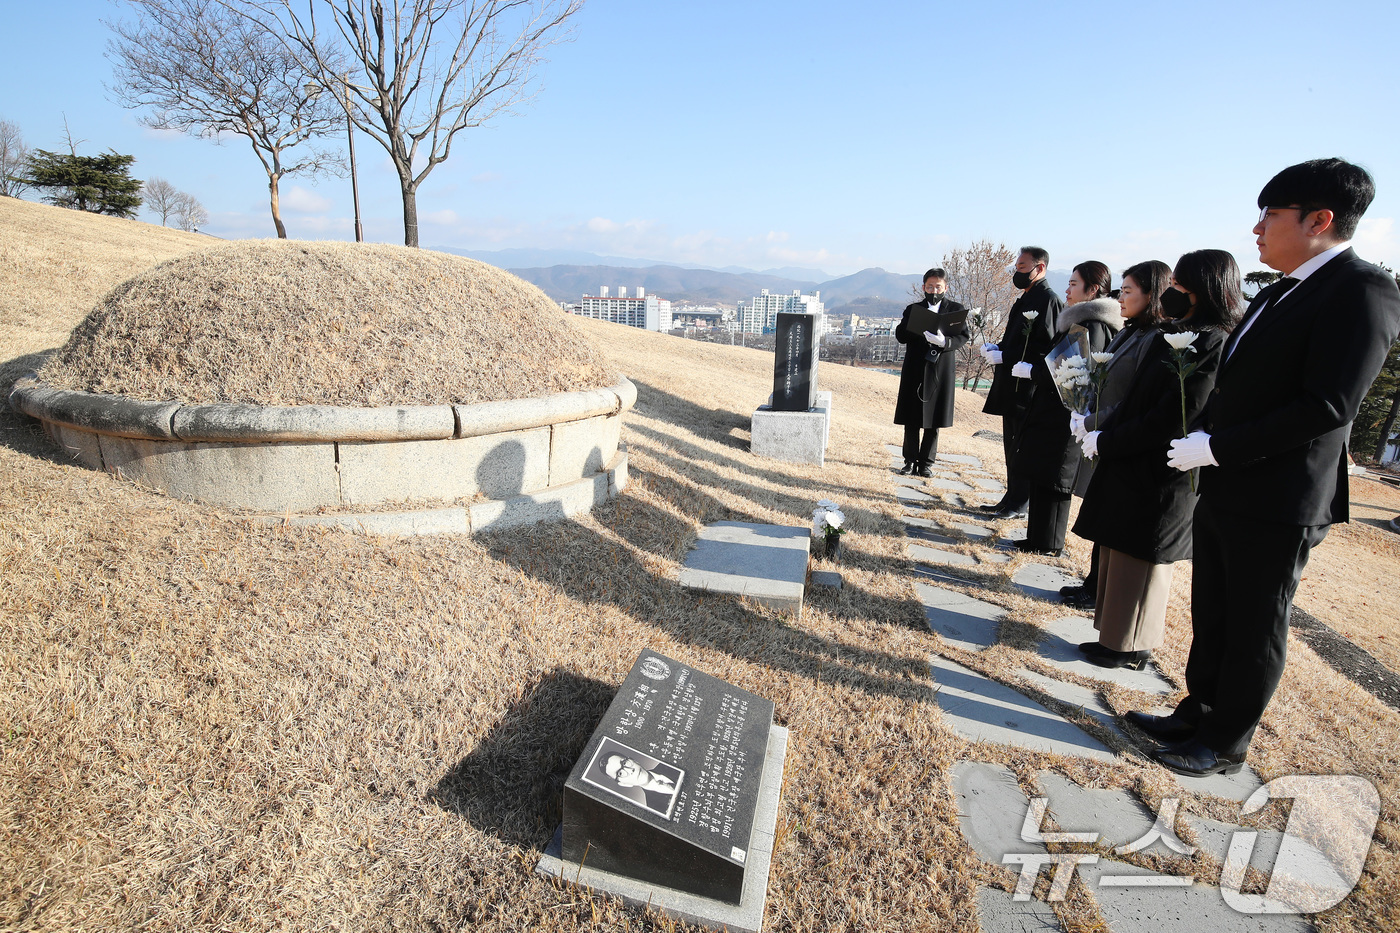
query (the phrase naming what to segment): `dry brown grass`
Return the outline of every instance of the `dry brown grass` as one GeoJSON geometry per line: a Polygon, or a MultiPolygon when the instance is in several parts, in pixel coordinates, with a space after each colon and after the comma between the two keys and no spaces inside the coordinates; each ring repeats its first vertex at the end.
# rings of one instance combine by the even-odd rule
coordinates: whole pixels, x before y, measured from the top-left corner
{"type": "Polygon", "coordinates": [[[262,240],[231,243],[174,259],[125,281],[104,298],[40,372],[45,382],[60,387],[149,399],[289,405],[322,404],[356,406],[468,403],[530,397],[605,386],[615,381],[596,350],[538,288],[496,267],[444,253],[377,244],[262,240]]]}
{"type": "MultiPolygon", "coordinates": [[[[1028,662],[1025,636],[1059,613],[998,586],[988,595],[1011,612],[1001,644],[978,657],[959,654],[928,633],[913,593],[882,443],[892,440],[893,377],[827,365],[821,379],[837,396],[826,469],[763,461],[747,453],[748,412],[767,395],[772,355],[582,322],[641,393],[625,428],[635,482],[621,498],[582,520],[479,539],[386,540],[322,531],[256,527],[68,465],[33,429],[0,412],[0,930],[680,930],[689,928],[532,875],[558,817],[560,782],[638,651],[647,645],[773,699],[792,736],[766,924],[773,931],[973,930],[977,886],[1014,884],[1009,870],[974,857],[961,837],[947,777],[958,759],[1007,763],[1031,791],[1036,770],[1054,768],[1086,784],[1132,787],[1151,802],[1177,792],[1171,778],[1098,730],[1125,753],[1109,765],[963,741],[946,727],[934,701],[925,657],[936,650],[1003,680],[1028,662]],[[843,501],[851,523],[841,591],[813,590],[801,622],[721,595],[699,596],[676,585],[676,571],[700,523],[724,518],[801,524],[818,497],[843,501]]],[[[1324,931],[1384,931],[1400,926],[1399,715],[1368,697],[1294,640],[1287,674],[1251,756],[1263,775],[1337,771],[1365,775],[1381,789],[1384,813],[1361,887],[1318,923],[1324,931]]],[[[1348,565],[1394,568],[1394,561],[1334,532],[1304,587],[1331,587],[1330,548],[1348,565]]],[[[1177,578],[1163,665],[1179,681],[1188,629],[1189,571],[1177,578]]],[[[989,422],[966,397],[943,448],[996,460],[999,446],[966,435],[989,422]]],[[[1077,884],[1058,915],[1069,931],[1101,928],[1093,897],[1077,884]]],[[[1226,803],[1197,797],[1186,808],[1232,818],[1226,803]]],[[[44,348],[42,338],[8,334],[17,354],[44,348]]],[[[1119,710],[1147,700],[1121,689],[1105,697],[1119,710]]]]}

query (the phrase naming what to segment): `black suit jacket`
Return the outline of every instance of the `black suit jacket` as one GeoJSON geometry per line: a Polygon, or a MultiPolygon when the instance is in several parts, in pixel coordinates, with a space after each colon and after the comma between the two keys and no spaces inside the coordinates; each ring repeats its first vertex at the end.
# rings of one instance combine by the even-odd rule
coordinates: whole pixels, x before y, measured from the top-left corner
{"type": "MultiPolygon", "coordinates": [[[[944,334],[949,340],[944,348],[933,347],[924,338],[922,332],[911,332],[908,323],[912,310],[928,305],[926,300],[909,304],[894,332],[897,340],[906,345],[906,355],[902,366],[894,422],[900,425],[919,425],[924,428],[947,427],[953,424],[957,351],[971,338],[966,322],[944,334]]],[[[966,310],[964,305],[945,296],[937,312],[943,314],[966,310]]]]}
{"type": "Polygon", "coordinates": [[[1025,291],[1012,305],[1002,339],[998,345],[1003,354],[1003,362],[994,368],[994,373],[983,411],[995,415],[1014,415],[1026,408],[1030,398],[1030,379],[1014,379],[1010,372],[1015,363],[1024,361],[1035,362],[1043,358],[1056,342],[1057,318],[1065,304],[1043,277],[1025,291]],[[1033,321],[1028,343],[1024,315],[1026,311],[1035,311],[1039,316],[1033,321]]]}
{"type": "Polygon", "coordinates": [[[1347,249],[1317,270],[1274,306],[1259,312],[1282,288],[1277,285],[1264,289],[1251,305],[1245,321],[1257,316],[1247,333],[1231,335],[1203,416],[1203,427],[1211,436],[1211,451],[1221,466],[1202,469],[1201,494],[1220,510],[1287,524],[1318,525],[1349,520],[1346,448],[1350,425],[1400,329],[1400,291],[1391,275],[1347,249]]]}

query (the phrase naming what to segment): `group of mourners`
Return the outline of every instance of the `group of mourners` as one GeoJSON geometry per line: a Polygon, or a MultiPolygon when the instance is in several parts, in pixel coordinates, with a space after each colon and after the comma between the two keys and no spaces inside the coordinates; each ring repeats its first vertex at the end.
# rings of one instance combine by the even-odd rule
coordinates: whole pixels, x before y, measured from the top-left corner
{"type": "MultiPolygon", "coordinates": [[[[1046,281],[1050,255],[1042,247],[1023,247],[1011,281],[1018,291],[1000,341],[979,348],[995,370],[983,411],[1001,416],[1008,482],[1001,501],[980,507],[998,518],[1026,517],[1027,533],[1017,548],[1058,557],[1064,550],[1074,496],[1083,498],[1072,532],[1094,543],[1086,583],[1060,591],[1066,604],[1093,611],[1098,640],[1078,646],[1088,661],[1103,667],[1142,667],[1163,642],[1174,563],[1193,558],[1192,643],[1186,671],[1188,694],[1169,717],[1132,712],[1126,719],[1149,736],[1156,760],[1184,774],[1237,771],[1283,671],[1290,605],[1309,553],[1334,521],[1347,521],[1347,433],[1355,414],[1400,328],[1400,293],[1392,276],[1355,256],[1348,242],[1375,193],[1369,173],[1339,159],[1324,159],[1289,167],[1274,177],[1259,194],[1256,234],[1261,261],[1284,275],[1244,306],[1240,269],[1231,253],[1213,248],[1187,252],[1172,266],[1152,259],[1123,270],[1116,290],[1109,266],[1092,260],[1074,266],[1063,302],[1046,281]],[[1076,357],[1087,395],[1063,392],[1066,361],[1076,357]]],[[[962,305],[947,293],[947,273],[936,267],[923,276],[924,299],[907,307],[895,336],[906,348],[894,421],[904,426],[903,473],[930,476],[940,428],[953,424],[957,352],[971,340],[962,305]]]]}

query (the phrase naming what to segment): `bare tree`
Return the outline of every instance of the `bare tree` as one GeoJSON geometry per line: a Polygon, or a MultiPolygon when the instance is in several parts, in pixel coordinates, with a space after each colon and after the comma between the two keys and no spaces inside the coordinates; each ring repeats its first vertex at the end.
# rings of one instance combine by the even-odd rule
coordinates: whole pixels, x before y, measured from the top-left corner
{"type": "Polygon", "coordinates": [[[338,87],[350,119],[387,150],[401,184],[406,245],[419,245],[416,192],[433,168],[448,158],[454,138],[462,129],[478,126],[535,96],[534,77],[546,48],[569,37],[565,22],[582,8],[581,0],[304,0],[220,0],[277,19],[286,38],[321,85],[338,87]],[[350,77],[327,50],[341,49],[360,71],[350,77]]]}
{"type": "Polygon", "coordinates": [[[177,195],[174,215],[177,226],[182,230],[193,232],[198,232],[198,228],[208,223],[209,216],[202,204],[192,195],[180,191],[177,195]]]}
{"type": "MultiPolygon", "coordinates": [[[[213,0],[128,0],[140,15],[136,23],[107,23],[118,38],[109,43],[108,56],[114,63],[114,95],[128,108],[150,110],[140,121],[153,128],[176,129],[218,142],[226,133],[246,137],[267,174],[272,217],[278,238],[287,236],[280,212],[279,183],[285,176],[341,172],[338,153],[304,145],[339,128],[342,109],[301,67],[297,56],[267,28],[213,0]]],[[[339,61],[327,53],[327,64],[339,61]]]]}
{"type": "Polygon", "coordinates": [[[963,388],[975,388],[991,367],[980,354],[982,344],[997,337],[1018,293],[1011,281],[1011,268],[1017,256],[1003,244],[994,244],[988,240],[978,240],[963,249],[951,249],[940,262],[946,271],[948,291],[951,296],[969,308],[968,326],[971,333],[970,339],[958,352],[957,368],[961,375],[963,388]]]}
{"type": "Polygon", "coordinates": [[[0,119],[0,196],[17,197],[29,186],[21,174],[27,167],[31,153],[29,147],[24,143],[19,126],[11,121],[0,119]]]}
{"type": "Polygon", "coordinates": [[[145,182],[142,189],[143,204],[150,211],[160,217],[162,226],[167,226],[169,218],[176,213],[182,193],[167,181],[161,178],[154,177],[145,182]]]}

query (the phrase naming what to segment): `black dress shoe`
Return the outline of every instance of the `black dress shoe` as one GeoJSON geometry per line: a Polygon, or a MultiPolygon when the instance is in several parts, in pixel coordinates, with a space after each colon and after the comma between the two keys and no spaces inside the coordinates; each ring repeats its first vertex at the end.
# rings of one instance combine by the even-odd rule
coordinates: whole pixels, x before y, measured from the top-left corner
{"type": "Polygon", "coordinates": [[[1199,742],[1192,741],[1182,743],[1167,749],[1160,749],[1153,753],[1151,757],[1168,769],[1182,775],[1201,777],[1213,774],[1233,774],[1239,772],[1244,766],[1245,754],[1225,755],[1217,753],[1199,742]]]}
{"type": "Polygon", "coordinates": [[[1019,519],[1023,520],[1027,518],[1027,512],[1023,509],[1003,508],[996,511],[994,517],[998,519],[1019,519]]]}
{"type": "Polygon", "coordinates": [[[1100,642],[1093,641],[1081,643],[1077,646],[1079,651],[1086,655],[1094,655],[1107,650],[1100,642]]]}
{"type": "Polygon", "coordinates": [[[1162,716],[1136,711],[1129,711],[1124,717],[1126,721],[1155,739],[1164,742],[1181,742],[1194,736],[1197,727],[1173,715],[1162,716]]]}
{"type": "Polygon", "coordinates": [[[996,513],[1002,511],[1003,507],[1002,503],[998,502],[993,504],[982,504],[977,507],[979,510],[996,513]]]}
{"type": "Polygon", "coordinates": [[[898,475],[910,475],[914,470],[914,462],[906,460],[902,468],[898,470],[898,475]]]}
{"type": "Polygon", "coordinates": [[[1099,667],[1114,669],[1126,667],[1135,670],[1141,670],[1153,654],[1150,650],[1122,652],[1102,646],[1102,650],[1089,656],[1087,660],[1099,667]]]}
{"type": "Polygon", "coordinates": [[[1064,604],[1072,608],[1081,609],[1094,609],[1096,605],[1096,593],[1090,591],[1087,587],[1080,585],[1062,587],[1059,591],[1064,604]]]}
{"type": "Polygon", "coordinates": [[[932,476],[930,465],[926,462],[917,465],[915,471],[916,475],[927,478],[932,476]]]}

